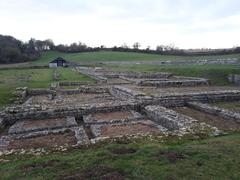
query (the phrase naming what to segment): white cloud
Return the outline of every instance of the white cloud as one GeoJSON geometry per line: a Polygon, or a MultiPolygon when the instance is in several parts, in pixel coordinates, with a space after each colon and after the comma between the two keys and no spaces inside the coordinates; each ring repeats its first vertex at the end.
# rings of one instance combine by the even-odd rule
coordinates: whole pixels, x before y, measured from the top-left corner
{"type": "Polygon", "coordinates": [[[236,0],[177,0],[173,1],[165,0],[91,0],[87,1],[81,0],[40,0],[0,0],[0,21],[1,23],[0,34],[9,34],[26,41],[32,37],[39,39],[51,38],[57,43],[70,43],[76,41],[81,41],[93,46],[98,46],[104,44],[108,46],[127,44],[131,45],[138,40],[144,46],[150,46],[154,47],[159,44],[173,43],[182,48],[193,48],[210,47],[214,48],[229,47],[240,43],[240,38],[239,34],[240,26],[240,1],[236,0]]]}

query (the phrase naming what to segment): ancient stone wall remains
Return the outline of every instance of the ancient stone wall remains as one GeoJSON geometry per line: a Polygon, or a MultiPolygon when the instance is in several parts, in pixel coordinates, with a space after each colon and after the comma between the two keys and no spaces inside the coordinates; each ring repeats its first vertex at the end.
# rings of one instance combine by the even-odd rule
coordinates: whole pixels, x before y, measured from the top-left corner
{"type": "Polygon", "coordinates": [[[6,125],[11,125],[20,120],[25,119],[34,119],[55,118],[59,118],[69,116],[74,116],[76,117],[93,113],[104,112],[112,112],[117,111],[132,110],[139,109],[139,104],[128,102],[123,102],[119,101],[121,102],[114,102],[110,105],[101,104],[97,104],[90,106],[87,107],[83,105],[82,107],[68,107],[68,106],[55,109],[47,110],[42,110],[42,106],[32,106],[28,107],[16,106],[7,108],[4,113],[1,114],[1,118],[3,118],[6,125]]]}
{"type": "Polygon", "coordinates": [[[59,86],[77,86],[86,85],[86,82],[73,82],[65,81],[63,82],[59,82],[59,86]]]}
{"type": "Polygon", "coordinates": [[[112,95],[116,97],[120,97],[122,99],[128,99],[135,100],[141,103],[143,107],[144,106],[153,104],[154,105],[161,105],[167,107],[178,107],[183,106],[188,102],[196,102],[194,101],[209,103],[223,101],[227,101],[240,100],[240,91],[233,90],[225,91],[208,92],[190,93],[175,94],[160,96],[153,97],[147,96],[143,93],[121,86],[113,86],[110,91],[112,95]]]}
{"type": "Polygon", "coordinates": [[[113,86],[110,90],[110,92],[112,95],[121,99],[129,99],[136,100],[140,98],[140,97],[144,97],[145,95],[146,94],[130,89],[126,87],[120,86],[113,86]]]}
{"type": "Polygon", "coordinates": [[[28,89],[27,91],[27,95],[30,96],[44,95],[48,94],[52,94],[57,93],[55,91],[48,89],[28,89]]]}
{"type": "Polygon", "coordinates": [[[106,87],[88,86],[82,86],[78,89],[70,90],[60,90],[58,91],[62,94],[72,95],[73,94],[88,93],[108,93],[109,91],[110,90],[106,87]]]}
{"type": "Polygon", "coordinates": [[[228,77],[229,82],[239,85],[240,85],[240,75],[236,74],[230,74],[228,77]]]}
{"type": "Polygon", "coordinates": [[[209,85],[209,84],[208,80],[204,80],[206,79],[202,80],[165,80],[167,81],[159,80],[144,80],[139,82],[138,84],[142,86],[147,86],[164,87],[175,87],[192,86],[200,86],[209,85]]]}
{"type": "Polygon", "coordinates": [[[193,124],[198,122],[196,120],[189,117],[178,113],[174,111],[161,106],[146,106],[143,111],[147,114],[147,116],[157,123],[170,130],[182,130],[192,128],[193,124]]]}
{"type": "Polygon", "coordinates": [[[199,110],[203,112],[207,113],[221,117],[225,119],[231,119],[236,121],[240,123],[240,113],[238,113],[228,110],[214,106],[207,104],[205,104],[197,102],[191,102],[187,103],[187,105],[188,106],[194,109],[199,110]]]}

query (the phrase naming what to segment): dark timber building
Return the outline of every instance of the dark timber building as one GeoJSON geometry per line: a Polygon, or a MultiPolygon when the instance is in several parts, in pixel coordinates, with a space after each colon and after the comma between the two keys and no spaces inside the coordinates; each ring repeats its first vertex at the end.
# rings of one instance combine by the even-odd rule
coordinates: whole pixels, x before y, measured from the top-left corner
{"type": "Polygon", "coordinates": [[[49,68],[64,67],[65,67],[69,66],[69,62],[68,62],[64,59],[60,57],[57,58],[49,63],[49,68]]]}

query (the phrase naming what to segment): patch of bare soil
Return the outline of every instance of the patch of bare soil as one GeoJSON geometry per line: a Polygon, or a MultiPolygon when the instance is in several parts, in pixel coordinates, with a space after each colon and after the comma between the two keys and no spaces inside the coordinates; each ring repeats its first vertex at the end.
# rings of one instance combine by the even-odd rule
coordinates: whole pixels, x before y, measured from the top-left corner
{"type": "Polygon", "coordinates": [[[23,139],[12,140],[9,145],[8,148],[9,149],[23,149],[38,148],[42,147],[49,148],[58,146],[69,145],[73,145],[77,143],[76,139],[74,135],[74,132],[70,131],[62,134],[52,134],[44,136],[37,137],[33,138],[23,139]]]}
{"type": "Polygon", "coordinates": [[[127,111],[122,111],[124,112],[119,112],[103,113],[98,113],[93,115],[94,119],[99,120],[108,120],[119,119],[123,119],[132,118],[133,116],[133,114],[131,112],[127,111]]]}
{"type": "Polygon", "coordinates": [[[160,158],[164,157],[167,158],[170,163],[175,163],[179,160],[182,160],[186,158],[183,154],[175,152],[167,151],[169,152],[160,152],[159,156],[160,158]]]}
{"type": "Polygon", "coordinates": [[[240,128],[240,124],[234,121],[235,120],[230,120],[224,119],[220,117],[209,114],[196,110],[186,107],[182,107],[184,108],[178,108],[172,109],[179,113],[189,116],[201,122],[203,122],[216,127],[222,130],[228,131],[231,130],[239,130],[240,128]]]}
{"type": "Polygon", "coordinates": [[[111,153],[120,155],[123,154],[132,154],[136,152],[137,150],[133,148],[123,147],[119,148],[115,148],[110,150],[111,152],[111,153]]]}
{"type": "Polygon", "coordinates": [[[58,118],[60,119],[50,119],[36,120],[32,120],[24,121],[24,123],[23,127],[26,128],[30,128],[38,126],[45,126],[52,127],[56,126],[60,123],[64,124],[66,121],[66,119],[62,119],[58,118]]]}
{"type": "Polygon", "coordinates": [[[119,125],[106,125],[102,127],[101,132],[102,136],[107,136],[111,137],[122,136],[127,134],[129,135],[141,133],[159,133],[159,130],[156,128],[142,124],[138,123],[139,124],[135,124],[119,125]]]}
{"type": "Polygon", "coordinates": [[[124,180],[125,178],[124,174],[112,168],[105,166],[98,166],[84,170],[82,173],[78,173],[74,175],[65,177],[61,179],[68,180],[72,180],[87,179],[91,179],[108,180],[124,180]]]}

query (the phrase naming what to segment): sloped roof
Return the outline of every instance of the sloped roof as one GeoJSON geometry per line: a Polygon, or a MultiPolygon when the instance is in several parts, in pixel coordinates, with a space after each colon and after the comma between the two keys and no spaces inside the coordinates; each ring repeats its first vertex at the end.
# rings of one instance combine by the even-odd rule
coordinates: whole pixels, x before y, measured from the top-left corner
{"type": "Polygon", "coordinates": [[[51,63],[56,63],[60,62],[64,63],[68,63],[66,60],[61,57],[59,57],[50,62],[51,63]]]}

